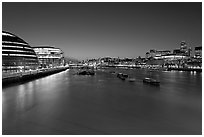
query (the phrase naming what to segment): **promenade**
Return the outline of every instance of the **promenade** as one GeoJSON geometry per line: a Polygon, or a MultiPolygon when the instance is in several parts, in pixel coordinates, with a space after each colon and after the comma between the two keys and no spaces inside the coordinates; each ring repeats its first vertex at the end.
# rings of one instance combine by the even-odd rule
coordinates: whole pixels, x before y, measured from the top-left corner
{"type": "Polygon", "coordinates": [[[7,85],[12,83],[23,82],[25,81],[34,79],[50,75],[56,73],[63,71],[67,69],[68,69],[68,67],[64,67],[64,66],[62,67],[50,68],[46,68],[34,70],[30,70],[22,72],[8,73],[4,73],[3,71],[2,76],[2,86],[7,85]]]}

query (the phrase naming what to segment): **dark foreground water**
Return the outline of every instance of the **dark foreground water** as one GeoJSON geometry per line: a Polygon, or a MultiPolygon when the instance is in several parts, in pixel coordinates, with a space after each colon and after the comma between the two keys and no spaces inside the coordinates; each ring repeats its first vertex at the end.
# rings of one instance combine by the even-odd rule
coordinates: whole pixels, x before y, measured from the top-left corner
{"type": "Polygon", "coordinates": [[[131,135],[146,134],[202,134],[202,73],[182,72],[151,72],[151,74],[147,71],[143,70],[122,70],[115,70],[118,72],[124,72],[137,79],[134,83],[120,80],[113,74],[109,73],[110,70],[98,70],[95,76],[84,76],[74,75],[77,70],[69,70],[19,85],[15,85],[3,88],[2,97],[2,120],[3,124],[2,128],[3,134],[77,134],[91,134],[102,135],[107,134],[124,135],[133,134],[131,135]],[[159,79],[161,83],[160,87],[143,84],[142,79],[150,74],[152,77],[159,79]]]}

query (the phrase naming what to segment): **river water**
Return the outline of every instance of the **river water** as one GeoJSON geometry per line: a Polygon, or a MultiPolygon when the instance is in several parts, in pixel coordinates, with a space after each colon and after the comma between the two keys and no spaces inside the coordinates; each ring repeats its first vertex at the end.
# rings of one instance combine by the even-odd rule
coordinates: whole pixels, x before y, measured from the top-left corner
{"type": "Polygon", "coordinates": [[[89,135],[93,134],[98,135],[142,135],[161,134],[165,135],[190,134],[202,134],[202,73],[190,72],[180,72],[176,71],[166,72],[150,71],[139,69],[134,69],[130,70],[124,69],[117,69],[113,71],[127,73],[136,79],[136,82],[123,81],[117,78],[115,74],[109,73],[110,69],[97,70],[95,76],[83,76],[75,75],[77,70],[72,69],[22,84],[13,85],[8,87],[3,87],[2,92],[2,128],[3,134],[36,134],[40,135],[47,134],[57,135],[61,134],[68,135],[72,135],[76,134],[81,135],[89,135]],[[160,87],[143,84],[142,79],[148,75],[161,81],[160,87]]]}

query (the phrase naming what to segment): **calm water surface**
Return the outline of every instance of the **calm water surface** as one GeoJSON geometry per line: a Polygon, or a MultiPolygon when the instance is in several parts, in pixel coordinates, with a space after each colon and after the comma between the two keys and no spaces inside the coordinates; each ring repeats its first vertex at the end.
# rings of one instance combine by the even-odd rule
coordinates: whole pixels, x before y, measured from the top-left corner
{"type": "Polygon", "coordinates": [[[74,75],[77,70],[68,70],[63,72],[25,83],[3,88],[2,97],[2,120],[3,124],[2,128],[3,134],[70,134],[94,134],[98,135],[105,134],[125,135],[130,134],[134,135],[143,134],[201,134],[202,128],[202,73],[184,72],[159,72],[155,71],[151,72],[144,70],[134,70],[117,69],[116,72],[123,72],[135,78],[135,82],[122,81],[113,74],[109,73],[110,70],[98,70],[95,76],[84,76],[74,75]],[[161,81],[160,87],[143,84],[142,79],[149,75],[161,81]]]}

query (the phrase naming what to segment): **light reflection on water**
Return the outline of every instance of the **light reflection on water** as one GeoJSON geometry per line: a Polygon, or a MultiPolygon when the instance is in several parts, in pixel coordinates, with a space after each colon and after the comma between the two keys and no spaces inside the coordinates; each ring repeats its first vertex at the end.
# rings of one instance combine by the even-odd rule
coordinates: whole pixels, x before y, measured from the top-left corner
{"type": "Polygon", "coordinates": [[[110,74],[108,70],[98,70],[95,76],[83,76],[75,75],[76,71],[72,70],[66,71],[39,79],[23,84],[4,88],[2,93],[3,113],[3,129],[5,129],[5,134],[10,134],[14,133],[19,134],[201,134],[202,116],[202,73],[182,72],[159,72],[155,71],[151,72],[144,70],[131,70],[117,69],[116,72],[124,72],[137,80],[133,83],[118,79],[115,74],[110,74]],[[160,87],[156,87],[149,85],[143,84],[142,79],[148,76],[153,77],[161,81],[160,87]]]}

